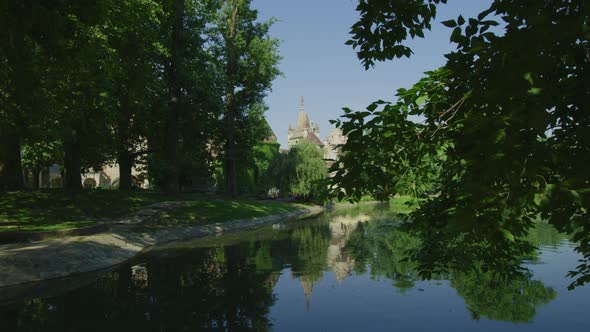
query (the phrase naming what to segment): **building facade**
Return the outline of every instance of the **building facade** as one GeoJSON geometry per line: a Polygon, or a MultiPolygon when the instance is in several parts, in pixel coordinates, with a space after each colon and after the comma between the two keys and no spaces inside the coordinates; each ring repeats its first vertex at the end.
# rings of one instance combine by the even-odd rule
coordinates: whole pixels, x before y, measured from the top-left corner
{"type": "Polygon", "coordinates": [[[342,130],[338,128],[333,128],[323,142],[323,146],[324,158],[326,161],[328,168],[335,162],[339,159],[342,153],[342,145],[346,143],[347,139],[343,134],[342,130]]]}
{"type": "MultiPolygon", "coordinates": [[[[81,174],[81,178],[83,187],[88,189],[99,188],[116,188],[119,184],[119,166],[115,164],[104,166],[99,172],[93,171],[81,174]]],[[[63,188],[63,168],[59,165],[55,164],[42,170],[39,176],[40,188],[63,188]]],[[[136,186],[143,188],[149,188],[149,183],[147,179],[145,179],[145,174],[135,167],[132,170],[132,176],[136,186]]]]}

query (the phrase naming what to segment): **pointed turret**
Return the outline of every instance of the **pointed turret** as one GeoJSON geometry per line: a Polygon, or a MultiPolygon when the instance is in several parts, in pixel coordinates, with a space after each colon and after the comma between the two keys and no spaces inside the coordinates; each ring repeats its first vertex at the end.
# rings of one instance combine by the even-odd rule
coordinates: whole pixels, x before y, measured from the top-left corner
{"type": "Polygon", "coordinates": [[[310,281],[302,278],[300,280],[301,284],[303,288],[306,301],[306,310],[309,311],[311,298],[312,293],[314,284],[310,281]]]}
{"type": "Polygon", "coordinates": [[[301,98],[299,115],[298,116],[297,125],[296,129],[301,131],[304,130],[310,126],[308,115],[305,111],[304,104],[304,97],[302,96],[301,98]]]}

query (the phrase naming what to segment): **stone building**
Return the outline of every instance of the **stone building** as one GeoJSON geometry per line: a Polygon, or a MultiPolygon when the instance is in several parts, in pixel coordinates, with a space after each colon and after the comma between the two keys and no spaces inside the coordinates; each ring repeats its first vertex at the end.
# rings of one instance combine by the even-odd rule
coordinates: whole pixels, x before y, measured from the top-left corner
{"type": "Polygon", "coordinates": [[[300,110],[298,116],[296,127],[294,129],[291,124],[289,124],[288,133],[288,147],[289,149],[296,145],[302,141],[307,141],[311,143],[316,144],[321,147],[324,147],[320,139],[320,133],[319,126],[310,120],[308,115],[304,108],[304,99],[305,98],[301,97],[300,110]]]}
{"type": "MultiPolygon", "coordinates": [[[[117,164],[105,166],[99,171],[92,171],[81,174],[82,184],[84,188],[91,189],[99,187],[102,188],[110,188],[117,187],[119,182],[119,168],[117,164]]],[[[43,170],[40,175],[40,188],[59,188],[63,187],[63,180],[62,167],[56,164],[43,170]]],[[[132,170],[132,175],[135,181],[140,181],[144,177],[142,172],[138,169],[134,167],[132,170]]],[[[144,179],[141,183],[136,183],[139,187],[146,188],[150,187],[148,181],[144,179]]]]}
{"type": "Polygon", "coordinates": [[[342,152],[341,145],[345,144],[347,140],[343,134],[341,129],[337,128],[333,128],[323,142],[323,146],[324,158],[328,167],[330,167],[334,162],[338,160],[342,152]]]}
{"type": "Polygon", "coordinates": [[[337,128],[333,128],[322,143],[320,136],[319,126],[308,118],[309,116],[304,107],[304,98],[301,97],[300,109],[299,112],[296,126],[294,129],[291,124],[289,124],[288,133],[288,149],[279,151],[282,153],[288,153],[288,150],[302,141],[306,141],[317,145],[322,149],[324,158],[328,167],[332,166],[335,161],[339,160],[342,150],[341,145],[345,144],[347,140],[343,134],[341,129],[337,128]]]}

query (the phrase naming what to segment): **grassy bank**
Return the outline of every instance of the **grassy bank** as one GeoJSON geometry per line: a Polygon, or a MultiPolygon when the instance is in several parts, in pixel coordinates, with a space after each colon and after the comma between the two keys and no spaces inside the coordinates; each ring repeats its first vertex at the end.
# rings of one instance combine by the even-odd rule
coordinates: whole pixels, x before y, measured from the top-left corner
{"type": "Polygon", "coordinates": [[[100,221],[113,220],[134,212],[150,204],[165,201],[191,201],[188,206],[172,212],[167,217],[172,222],[189,222],[193,223],[212,222],[269,215],[288,211],[298,208],[291,204],[279,202],[259,201],[246,199],[228,200],[213,196],[197,194],[184,194],[173,197],[166,196],[160,193],[140,191],[126,193],[112,190],[90,190],[74,195],[67,194],[60,190],[48,190],[50,191],[0,193],[0,232],[63,230],[91,226],[100,221]]]}
{"type": "Polygon", "coordinates": [[[203,200],[189,202],[188,206],[177,209],[163,215],[162,221],[166,224],[198,224],[213,223],[241,219],[261,217],[289,212],[300,207],[295,204],[282,202],[251,200],[245,199],[233,200],[215,199],[203,201],[203,200]]]}

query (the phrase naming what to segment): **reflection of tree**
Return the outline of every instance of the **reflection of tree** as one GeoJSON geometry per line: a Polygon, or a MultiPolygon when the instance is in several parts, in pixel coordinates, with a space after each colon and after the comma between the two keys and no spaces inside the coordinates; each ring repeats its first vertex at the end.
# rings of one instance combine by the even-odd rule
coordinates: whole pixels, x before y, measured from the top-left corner
{"type": "Polygon", "coordinates": [[[405,252],[415,247],[419,243],[417,239],[395,227],[391,226],[390,222],[384,221],[373,221],[375,222],[361,224],[351,235],[347,243],[346,250],[357,262],[356,269],[357,273],[365,272],[367,267],[370,267],[371,275],[372,278],[386,277],[392,280],[395,287],[402,293],[414,287],[414,282],[417,277],[414,269],[416,265],[405,260],[405,252]]]}
{"type": "Polygon", "coordinates": [[[567,239],[567,234],[559,233],[551,224],[539,222],[535,224],[534,228],[531,228],[526,238],[529,241],[536,247],[546,246],[550,246],[556,248],[563,240],[567,239]]]}
{"type": "Polygon", "coordinates": [[[329,227],[327,221],[321,221],[320,223],[308,224],[295,228],[292,233],[291,241],[296,250],[297,255],[291,260],[292,270],[293,274],[299,277],[305,295],[307,308],[309,309],[311,296],[314,284],[323,277],[323,272],[326,267],[326,258],[330,235],[329,227]]]}
{"type": "Polygon", "coordinates": [[[515,275],[503,278],[491,272],[472,272],[468,273],[454,273],[450,283],[465,300],[473,319],[478,319],[483,316],[489,319],[516,322],[530,322],[534,318],[537,307],[550,301],[555,298],[556,293],[552,288],[544,286],[542,282],[532,279],[530,274],[515,275]]]}
{"type": "MultiPolygon", "coordinates": [[[[527,322],[533,319],[536,311],[536,307],[549,302],[556,296],[556,292],[552,289],[543,285],[541,281],[531,279],[531,273],[516,272],[514,267],[504,270],[489,271],[489,266],[480,263],[470,266],[466,266],[461,269],[447,270],[446,276],[451,280],[451,284],[464,299],[474,319],[478,319],[483,316],[490,319],[517,322],[527,322]],[[483,271],[482,266],[486,268],[487,273],[483,271]]],[[[388,221],[374,221],[370,223],[363,223],[353,232],[347,242],[346,251],[357,263],[356,272],[365,272],[369,266],[371,277],[376,278],[382,277],[391,279],[395,287],[399,289],[402,293],[414,287],[414,282],[420,278],[417,272],[420,261],[411,260],[408,254],[424,245],[421,239],[399,227],[393,226],[388,221]]],[[[530,236],[536,246],[559,243],[561,239],[555,229],[539,226],[530,236]]]]}
{"type": "MultiPolygon", "coordinates": [[[[370,272],[372,278],[386,278],[392,280],[393,286],[402,293],[412,289],[418,279],[419,261],[407,260],[408,254],[427,244],[423,239],[401,227],[382,211],[372,212],[366,209],[357,209],[350,212],[340,212],[318,221],[296,223],[278,233],[272,230],[265,234],[256,233],[244,240],[205,248],[169,250],[146,257],[133,266],[123,266],[88,286],[82,287],[59,297],[32,300],[0,309],[0,319],[3,323],[2,330],[13,331],[72,331],[139,330],[143,331],[196,330],[265,330],[270,328],[269,309],[275,301],[273,289],[284,266],[290,266],[294,276],[300,280],[308,301],[315,284],[330,267],[340,266],[344,272],[353,270],[359,274],[370,272]],[[360,222],[368,219],[375,218],[369,222],[360,222]]],[[[445,275],[466,303],[474,318],[484,317],[523,323],[532,319],[538,306],[548,302],[555,297],[555,291],[532,279],[530,273],[507,274],[511,269],[492,271],[489,265],[478,263],[460,269],[450,269],[445,275]]],[[[558,244],[562,238],[553,230],[541,225],[527,238],[536,246],[558,244]]]]}
{"type": "Polygon", "coordinates": [[[323,275],[326,265],[326,257],[330,236],[330,230],[327,223],[322,223],[319,225],[307,225],[295,229],[292,234],[292,240],[294,245],[297,249],[297,257],[292,263],[292,269],[295,274],[304,278],[313,283],[320,279],[323,275]]]}
{"type": "Polygon", "coordinates": [[[153,331],[217,329],[244,330],[266,330],[271,326],[268,318],[269,308],[276,300],[271,290],[277,279],[278,269],[269,269],[266,260],[270,246],[251,245],[247,243],[237,246],[193,250],[189,253],[164,259],[148,259],[144,264],[137,266],[126,266],[106,275],[91,286],[78,289],[61,297],[30,301],[3,309],[1,318],[7,330],[48,331],[79,331],[132,330],[153,331]],[[252,261],[262,264],[251,264],[252,261]]]}

